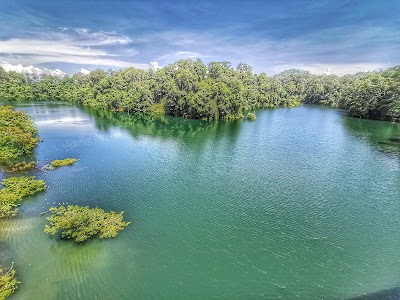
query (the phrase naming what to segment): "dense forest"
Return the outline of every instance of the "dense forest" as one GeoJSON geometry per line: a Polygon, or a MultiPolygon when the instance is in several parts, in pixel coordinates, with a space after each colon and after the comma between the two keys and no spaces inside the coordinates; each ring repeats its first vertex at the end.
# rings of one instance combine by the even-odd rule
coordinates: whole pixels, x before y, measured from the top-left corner
{"type": "Polygon", "coordinates": [[[29,100],[41,101],[45,100],[70,101],[90,107],[116,110],[131,113],[162,113],[189,118],[208,119],[238,119],[244,117],[249,111],[260,108],[287,107],[297,106],[301,103],[311,103],[346,109],[355,117],[400,121],[400,67],[391,68],[384,71],[362,73],[340,77],[335,75],[316,75],[300,70],[289,70],[269,78],[265,73],[254,74],[251,66],[241,63],[235,70],[229,62],[212,62],[206,65],[200,60],[187,59],[179,61],[156,71],[150,70],[146,71],[133,68],[128,68],[116,71],[96,70],[87,75],[79,73],[62,79],[48,76],[28,76],[0,69],[0,100],[22,101],[29,100]]]}

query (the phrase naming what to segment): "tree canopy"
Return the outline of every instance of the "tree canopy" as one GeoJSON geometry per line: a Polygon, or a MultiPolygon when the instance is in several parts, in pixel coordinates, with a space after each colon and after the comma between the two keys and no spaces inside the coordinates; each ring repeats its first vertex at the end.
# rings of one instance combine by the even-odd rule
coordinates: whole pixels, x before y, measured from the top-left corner
{"type": "Polygon", "coordinates": [[[300,97],[304,103],[310,103],[342,108],[348,110],[351,115],[363,118],[377,119],[395,121],[400,121],[400,66],[398,66],[381,71],[360,73],[353,75],[348,75],[341,77],[334,75],[315,75],[307,72],[296,70],[286,71],[275,76],[292,94],[300,97]]]}
{"type": "Polygon", "coordinates": [[[301,70],[288,70],[269,78],[265,73],[254,74],[251,66],[241,62],[235,70],[229,62],[212,62],[206,65],[200,60],[185,59],[166,66],[155,72],[152,70],[144,71],[132,67],[116,71],[95,70],[86,75],[79,73],[62,79],[48,76],[31,77],[13,72],[7,72],[0,68],[0,100],[31,100],[40,101],[47,100],[70,101],[90,107],[135,113],[165,113],[186,118],[209,119],[234,119],[243,118],[246,112],[259,108],[286,107],[298,106],[301,102],[317,104],[347,109],[352,115],[360,117],[400,121],[400,67],[391,68],[384,71],[362,73],[340,77],[335,75],[317,75],[301,70]]]}

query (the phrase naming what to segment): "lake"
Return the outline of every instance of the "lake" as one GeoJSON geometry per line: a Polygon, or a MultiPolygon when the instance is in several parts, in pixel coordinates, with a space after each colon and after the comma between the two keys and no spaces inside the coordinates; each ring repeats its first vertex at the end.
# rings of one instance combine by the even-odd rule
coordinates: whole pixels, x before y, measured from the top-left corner
{"type": "MultiPolygon", "coordinates": [[[[43,142],[36,149],[36,158],[42,166],[49,160],[76,157],[80,160],[72,166],[47,172],[37,171],[30,173],[46,181],[49,190],[23,202],[18,217],[0,221],[0,260],[9,264],[14,260],[21,286],[11,299],[339,299],[344,299],[400,286],[400,146],[396,139],[400,137],[400,124],[351,118],[337,110],[313,106],[257,111],[257,121],[209,122],[169,117],[160,120],[89,110],[63,103],[48,103],[36,102],[16,105],[33,116],[43,142]],[[39,215],[54,204],[64,203],[102,207],[107,210],[125,211],[125,219],[133,222],[115,239],[103,240],[95,239],[83,244],[76,244],[43,233],[46,217],[39,215]]],[[[11,175],[0,173],[3,178],[11,175]]]]}

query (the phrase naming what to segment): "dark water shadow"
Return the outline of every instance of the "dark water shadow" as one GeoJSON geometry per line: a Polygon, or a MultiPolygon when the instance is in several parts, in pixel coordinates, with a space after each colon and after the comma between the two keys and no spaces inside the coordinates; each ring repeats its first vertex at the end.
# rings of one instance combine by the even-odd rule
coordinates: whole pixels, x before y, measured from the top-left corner
{"type": "Polygon", "coordinates": [[[343,125],[350,133],[367,142],[380,151],[400,155],[400,123],[397,123],[385,121],[370,120],[355,118],[347,115],[343,112],[343,125]]]}
{"type": "Polygon", "coordinates": [[[394,288],[388,289],[369,294],[353,298],[348,299],[351,300],[400,300],[400,287],[396,287],[394,288]]]}

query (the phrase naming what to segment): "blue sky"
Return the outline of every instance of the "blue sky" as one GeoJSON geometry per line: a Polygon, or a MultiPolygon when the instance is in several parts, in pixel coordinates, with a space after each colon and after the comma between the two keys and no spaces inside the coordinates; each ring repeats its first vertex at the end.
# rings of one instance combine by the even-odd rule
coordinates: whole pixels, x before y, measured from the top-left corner
{"type": "Polygon", "coordinates": [[[75,0],[0,0],[0,63],[32,65],[42,68],[57,68],[69,73],[77,72],[82,68],[92,70],[99,67],[104,69],[128,67],[148,68],[151,61],[163,66],[184,58],[201,58],[204,62],[217,61],[229,61],[236,65],[241,61],[252,65],[256,73],[265,72],[270,76],[288,68],[302,68],[319,74],[330,68],[331,72],[339,75],[387,67],[400,64],[400,0],[322,0],[206,1],[181,1],[75,0]]]}

